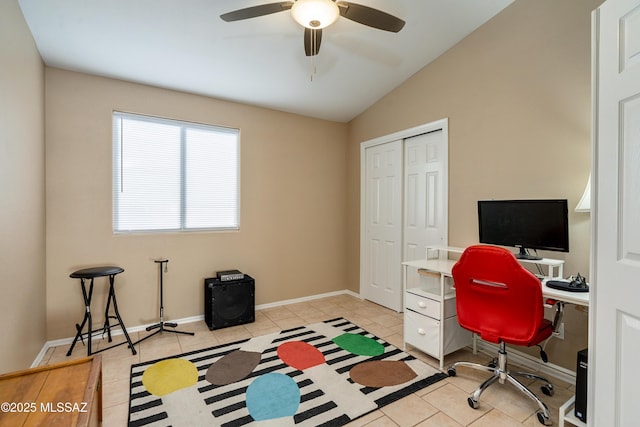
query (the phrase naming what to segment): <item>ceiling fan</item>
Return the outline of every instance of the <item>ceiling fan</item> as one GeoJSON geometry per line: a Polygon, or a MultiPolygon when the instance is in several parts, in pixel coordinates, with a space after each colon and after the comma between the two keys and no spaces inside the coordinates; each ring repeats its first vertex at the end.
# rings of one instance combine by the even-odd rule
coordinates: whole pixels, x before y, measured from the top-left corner
{"type": "Polygon", "coordinates": [[[294,19],[304,27],[304,47],[306,56],[313,56],[319,53],[322,35],[322,29],[332,24],[340,16],[370,27],[391,32],[398,32],[405,26],[405,21],[387,13],[370,7],[341,0],[294,0],[260,5],[236,10],[220,15],[221,19],[227,22],[238,21],[290,10],[294,19]]]}

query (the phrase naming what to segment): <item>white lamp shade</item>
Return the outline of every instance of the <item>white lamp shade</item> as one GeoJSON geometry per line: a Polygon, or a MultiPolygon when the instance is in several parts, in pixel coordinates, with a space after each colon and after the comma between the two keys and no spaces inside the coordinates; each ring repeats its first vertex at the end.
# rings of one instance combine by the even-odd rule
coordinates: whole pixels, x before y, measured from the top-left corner
{"type": "Polygon", "coordinates": [[[307,28],[314,29],[319,29],[327,27],[337,20],[339,16],[339,9],[335,2],[331,0],[296,0],[292,7],[291,11],[293,18],[301,25],[307,28]]]}
{"type": "Polygon", "coordinates": [[[576,212],[590,212],[590,198],[591,194],[590,181],[590,174],[583,194],[582,197],[577,205],[575,209],[576,212]]]}

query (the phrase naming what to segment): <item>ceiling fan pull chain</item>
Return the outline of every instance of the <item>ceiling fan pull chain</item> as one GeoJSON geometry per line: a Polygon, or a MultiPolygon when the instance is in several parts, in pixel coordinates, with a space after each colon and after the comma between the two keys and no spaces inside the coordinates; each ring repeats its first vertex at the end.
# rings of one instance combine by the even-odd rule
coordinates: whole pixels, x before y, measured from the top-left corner
{"type": "Polygon", "coordinates": [[[315,73],[316,75],[316,67],[315,60],[316,54],[315,50],[317,45],[317,35],[316,31],[311,31],[311,35],[310,39],[311,49],[313,51],[313,55],[309,58],[311,58],[311,64],[310,81],[313,82],[313,77],[315,73]]]}

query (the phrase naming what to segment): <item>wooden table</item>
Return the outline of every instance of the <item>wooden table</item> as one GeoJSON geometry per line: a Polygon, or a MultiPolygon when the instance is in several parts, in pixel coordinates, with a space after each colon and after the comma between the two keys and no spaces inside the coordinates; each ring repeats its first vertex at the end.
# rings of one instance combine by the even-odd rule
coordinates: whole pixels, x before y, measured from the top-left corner
{"type": "Polygon", "coordinates": [[[101,355],[93,356],[47,366],[43,366],[16,372],[0,375],[0,426],[99,426],[102,420],[101,355]]]}

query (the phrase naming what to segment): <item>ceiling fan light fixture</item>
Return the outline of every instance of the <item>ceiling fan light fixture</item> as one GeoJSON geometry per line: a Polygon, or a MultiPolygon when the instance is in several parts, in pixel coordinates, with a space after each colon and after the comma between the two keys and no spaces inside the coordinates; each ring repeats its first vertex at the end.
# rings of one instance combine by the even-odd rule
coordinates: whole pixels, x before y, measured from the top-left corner
{"type": "Polygon", "coordinates": [[[339,9],[335,2],[331,0],[296,0],[292,7],[291,11],[293,18],[301,25],[307,28],[314,29],[321,29],[330,25],[336,21],[339,16],[339,9]]]}

